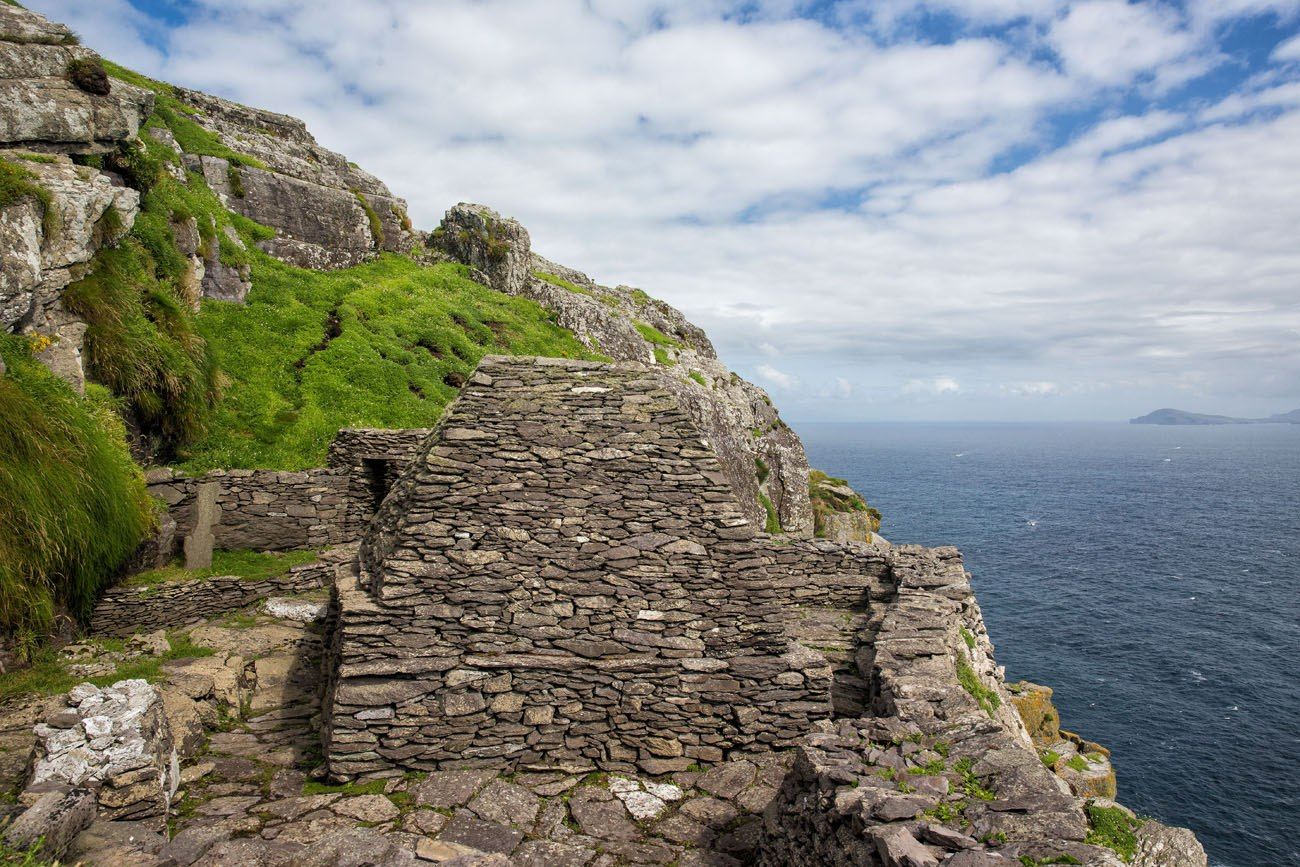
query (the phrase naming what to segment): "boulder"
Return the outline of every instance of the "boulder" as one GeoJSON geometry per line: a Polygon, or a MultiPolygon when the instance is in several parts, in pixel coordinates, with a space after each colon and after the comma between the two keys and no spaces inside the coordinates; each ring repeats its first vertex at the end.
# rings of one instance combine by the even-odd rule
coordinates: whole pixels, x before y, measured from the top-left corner
{"type": "Polygon", "coordinates": [[[48,859],[62,858],[75,838],[94,821],[96,810],[95,793],[88,788],[46,784],[33,805],[20,814],[4,831],[4,841],[13,848],[25,850],[39,843],[41,856],[48,859]]]}
{"type": "Polygon", "coordinates": [[[1138,844],[1135,856],[1131,864],[1135,867],[1206,867],[1208,860],[1206,852],[1191,830],[1184,828],[1167,826],[1155,821],[1148,820],[1136,833],[1138,844]]]}

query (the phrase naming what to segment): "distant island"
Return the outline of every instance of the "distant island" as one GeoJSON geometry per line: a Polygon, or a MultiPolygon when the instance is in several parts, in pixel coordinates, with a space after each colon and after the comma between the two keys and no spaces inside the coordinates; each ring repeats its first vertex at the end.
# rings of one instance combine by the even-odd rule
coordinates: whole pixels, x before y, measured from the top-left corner
{"type": "Polygon", "coordinates": [[[1300,424],[1300,408],[1289,412],[1276,414],[1266,418],[1242,418],[1220,415],[1198,413],[1170,408],[1164,408],[1130,420],[1130,424],[1173,425],[1189,426],[1194,425],[1226,425],[1283,423],[1300,424]]]}

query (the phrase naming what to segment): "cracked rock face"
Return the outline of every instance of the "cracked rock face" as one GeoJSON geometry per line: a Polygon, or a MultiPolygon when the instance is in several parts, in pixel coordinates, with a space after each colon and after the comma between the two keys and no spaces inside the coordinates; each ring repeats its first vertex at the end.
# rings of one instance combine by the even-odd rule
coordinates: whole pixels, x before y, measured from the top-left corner
{"type": "Polygon", "coordinates": [[[73,60],[91,60],[97,56],[90,50],[76,44],[76,37],[64,25],[51,22],[35,12],[0,3],[0,103],[7,108],[0,116],[0,147],[18,147],[49,152],[82,153],[106,152],[136,135],[143,120],[151,113],[155,97],[148,91],[115,80],[107,94],[89,93],[69,79],[68,66],[73,60]]]}
{"type": "Polygon", "coordinates": [[[138,819],[166,815],[179,781],[178,756],[168,727],[161,692],[143,680],[126,680],[101,689],[87,683],[79,685],[67,694],[68,706],[36,726],[36,756],[28,786],[52,782],[97,790],[101,817],[112,819],[138,819]]]}
{"type": "Polygon", "coordinates": [[[200,172],[226,208],[277,230],[277,237],[259,244],[265,252],[298,267],[326,270],[354,266],[380,252],[407,252],[415,239],[406,216],[406,205],[378,179],[347,161],[345,157],[318,145],[299,119],[255,109],[195,91],[177,88],[178,97],[201,112],[193,119],[217,135],[226,146],[261,163],[264,167],[249,165],[232,166],[225,158],[187,155],[187,167],[200,172]]]}
{"type": "Polygon", "coordinates": [[[64,156],[51,163],[15,161],[34,176],[33,183],[45,190],[50,196],[51,219],[46,221],[42,204],[31,196],[0,211],[0,327],[42,336],[45,347],[36,357],[80,391],[85,378],[81,355],[85,323],[66,309],[61,298],[64,287],[83,276],[88,262],[103,245],[113,243],[130,230],[139,211],[139,195],[135,190],[114,184],[109,176],[93,168],[75,165],[64,156]],[[119,217],[111,231],[105,217],[111,209],[119,217]],[[47,224],[57,228],[48,237],[44,231],[47,224]]]}

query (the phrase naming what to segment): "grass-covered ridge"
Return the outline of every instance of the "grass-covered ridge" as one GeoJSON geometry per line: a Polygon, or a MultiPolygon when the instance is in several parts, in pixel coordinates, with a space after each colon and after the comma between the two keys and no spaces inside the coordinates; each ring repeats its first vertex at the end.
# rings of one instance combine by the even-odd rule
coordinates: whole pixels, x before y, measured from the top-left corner
{"type": "Polygon", "coordinates": [[[553,315],[529,300],[507,296],[471,281],[464,266],[445,264],[428,267],[392,253],[354,268],[322,273],[296,268],[254,252],[252,272],[254,287],[245,305],[206,301],[199,319],[199,331],[213,348],[228,384],[208,434],[189,448],[185,468],[196,471],[217,467],[299,469],[323,465],[329,443],[340,428],[352,426],[421,427],[432,425],[468,378],[484,353],[589,358],[594,357],[572,334],[554,323],[553,315]]]}
{"type": "Polygon", "coordinates": [[[30,656],[40,638],[49,631],[60,607],[82,616],[93,603],[97,593],[136,548],[154,523],[153,505],[146,492],[141,471],[132,461],[125,443],[125,431],[104,388],[89,386],[84,399],[32,357],[26,337],[0,334],[0,353],[7,369],[0,377],[0,628],[15,636],[19,653],[30,656]]]}

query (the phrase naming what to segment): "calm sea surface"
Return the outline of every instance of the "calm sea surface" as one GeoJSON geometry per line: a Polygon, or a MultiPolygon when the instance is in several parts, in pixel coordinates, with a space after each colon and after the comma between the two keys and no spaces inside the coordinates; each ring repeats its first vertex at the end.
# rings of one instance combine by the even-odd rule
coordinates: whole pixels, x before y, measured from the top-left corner
{"type": "Polygon", "coordinates": [[[1118,424],[798,424],[813,465],[845,478],[885,515],[881,533],[895,543],[954,544],[963,549],[998,656],[1011,679],[1028,679],[1051,686],[1065,726],[1112,749],[1121,800],[1140,813],[1194,829],[1220,867],[1296,867],[1300,858],[1300,426],[1153,427],[1118,424]]]}

